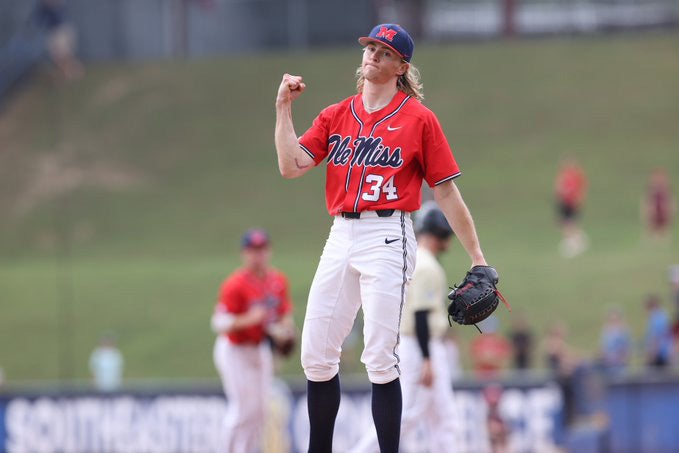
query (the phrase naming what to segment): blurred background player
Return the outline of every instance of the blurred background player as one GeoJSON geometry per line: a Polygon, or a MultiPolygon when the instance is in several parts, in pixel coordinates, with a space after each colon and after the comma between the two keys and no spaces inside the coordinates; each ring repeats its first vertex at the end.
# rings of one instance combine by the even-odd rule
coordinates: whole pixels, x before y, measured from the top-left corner
{"type": "Polygon", "coordinates": [[[284,274],[270,266],[271,250],[269,236],[264,230],[250,229],[241,238],[242,267],[233,272],[222,284],[218,301],[211,319],[211,328],[218,334],[214,348],[214,362],[221,378],[228,405],[225,421],[224,452],[233,453],[250,453],[259,451],[273,377],[273,355],[271,345],[267,339],[267,330],[286,330],[294,336],[294,328],[288,280],[284,274]]]}
{"type": "Polygon", "coordinates": [[[657,167],[652,171],[641,205],[641,210],[642,220],[645,227],[645,233],[648,238],[656,240],[670,240],[672,223],[676,208],[675,201],[673,196],[667,171],[661,167],[657,167]]]}
{"type": "Polygon", "coordinates": [[[51,59],[56,66],[67,80],[73,80],[81,78],[84,74],[84,66],[78,59],[76,55],[77,37],[76,31],[67,18],[67,13],[64,0],[39,0],[35,7],[34,14],[35,20],[37,24],[44,28],[47,34],[46,39],[46,45],[51,59]]]}
{"type": "MultiPolygon", "coordinates": [[[[449,287],[444,270],[437,258],[449,248],[453,232],[441,210],[432,202],[425,203],[415,219],[415,231],[417,239],[416,266],[408,290],[401,324],[400,353],[401,383],[403,391],[403,414],[401,426],[401,434],[404,441],[420,426],[425,426],[429,453],[451,453],[456,451],[456,429],[458,416],[453,395],[451,371],[444,342],[449,326],[446,305],[449,287]]],[[[351,453],[371,453],[379,451],[375,434],[371,429],[351,453]]]]}
{"type": "Polygon", "coordinates": [[[555,193],[560,226],[562,234],[562,238],[559,248],[561,254],[565,257],[573,257],[585,251],[588,247],[588,238],[579,225],[581,212],[587,189],[587,179],[583,170],[574,158],[570,157],[563,160],[555,181],[555,193]]]}

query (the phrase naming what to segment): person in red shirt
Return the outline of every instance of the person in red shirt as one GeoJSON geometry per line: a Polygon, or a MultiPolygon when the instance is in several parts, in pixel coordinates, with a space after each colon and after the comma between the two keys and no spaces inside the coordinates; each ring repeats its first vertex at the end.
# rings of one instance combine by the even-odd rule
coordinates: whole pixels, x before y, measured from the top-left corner
{"type": "Polygon", "coordinates": [[[471,215],[454,181],[461,173],[435,113],[422,104],[422,86],[417,69],[411,63],[415,45],[407,31],[397,24],[379,24],[358,41],[364,48],[361,63],[357,70],[357,93],[322,110],[301,138],[296,134],[292,117],[292,104],[307,88],[302,76],[284,74],[276,98],[275,146],[281,175],[286,178],[300,177],[316,166],[324,165],[326,177],[325,193],[327,210],[334,220],[309,293],[301,344],[301,360],[307,380],[307,396],[310,425],[309,453],[330,452],[341,392],[338,372],[342,343],[350,332],[359,308],[364,312],[364,349],[361,357],[372,385],[372,413],[381,453],[397,453],[399,447],[402,404],[398,350],[400,321],[407,287],[414,268],[416,243],[410,213],[420,208],[423,180],[433,189],[434,197],[474,265],[486,265],[471,215]]]}
{"type": "Polygon", "coordinates": [[[641,209],[642,219],[645,225],[647,234],[650,238],[658,240],[667,240],[671,239],[671,228],[673,219],[676,209],[675,203],[670,184],[669,177],[665,168],[659,167],[652,171],[645,195],[642,201],[641,209]]]}
{"type": "Polygon", "coordinates": [[[473,368],[476,375],[482,378],[497,378],[504,368],[505,369],[512,355],[513,349],[511,343],[498,331],[499,321],[495,315],[491,315],[482,325],[483,333],[474,337],[470,345],[470,354],[473,364],[473,368]]]}
{"type": "Polygon", "coordinates": [[[555,185],[555,191],[557,207],[562,234],[560,249],[561,254],[566,257],[573,257],[585,251],[588,246],[588,238],[579,225],[580,216],[587,189],[587,179],[583,170],[574,158],[569,158],[563,161],[556,178],[555,185]]]}
{"type": "Polygon", "coordinates": [[[287,331],[289,336],[295,334],[288,280],[282,272],[270,266],[271,248],[268,234],[262,229],[251,229],[244,234],[241,241],[243,265],[229,276],[221,286],[218,301],[211,319],[211,327],[217,335],[213,353],[215,365],[221,378],[228,404],[224,435],[225,451],[232,453],[248,453],[259,450],[273,375],[273,355],[268,336],[270,331],[287,331]]]}
{"type": "Polygon", "coordinates": [[[501,409],[501,402],[504,390],[500,384],[494,383],[488,383],[482,390],[482,394],[486,403],[487,407],[486,425],[490,449],[490,453],[508,453],[510,449],[509,443],[510,427],[508,422],[503,415],[501,409]]]}

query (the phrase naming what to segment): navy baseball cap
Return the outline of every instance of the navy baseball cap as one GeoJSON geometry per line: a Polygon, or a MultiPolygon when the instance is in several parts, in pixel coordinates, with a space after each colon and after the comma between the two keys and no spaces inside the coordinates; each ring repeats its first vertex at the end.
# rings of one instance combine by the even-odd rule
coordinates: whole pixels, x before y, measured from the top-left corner
{"type": "Polygon", "coordinates": [[[241,239],[241,248],[259,248],[268,246],[270,244],[270,240],[267,232],[261,229],[250,229],[245,232],[241,239]]]}
{"type": "Polygon", "coordinates": [[[368,36],[359,38],[358,42],[364,46],[371,42],[377,42],[387,46],[399,54],[406,62],[410,62],[414,49],[414,42],[406,30],[397,24],[381,24],[374,27],[368,36]]]}

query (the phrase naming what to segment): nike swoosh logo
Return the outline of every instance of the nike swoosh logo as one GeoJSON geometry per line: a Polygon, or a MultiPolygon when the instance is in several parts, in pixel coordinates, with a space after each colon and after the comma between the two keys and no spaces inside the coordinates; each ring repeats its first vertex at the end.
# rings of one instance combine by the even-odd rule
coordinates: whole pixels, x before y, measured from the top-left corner
{"type": "Polygon", "coordinates": [[[397,237],[397,239],[393,239],[389,240],[390,239],[385,238],[385,244],[390,244],[399,240],[397,237]]]}
{"type": "Polygon", "coordinates": [[[390,131],[394,131],[399,129],[403,126],[395,127],[387,126],[387,130],[390,131]]]}

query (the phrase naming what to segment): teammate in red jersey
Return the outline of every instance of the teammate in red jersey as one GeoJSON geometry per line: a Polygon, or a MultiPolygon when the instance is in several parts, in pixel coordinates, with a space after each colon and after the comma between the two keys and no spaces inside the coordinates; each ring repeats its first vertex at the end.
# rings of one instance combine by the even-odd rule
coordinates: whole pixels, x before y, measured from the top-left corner
{"type": "Polygon", "coordinates": [[[361,357],[372,383],[372,412],[381,451],[387,453],[398,452],[402,404],[398,357],[399,327],[406,289],[414,268],[416,244],[410,213],[420,208],[422,180],[433,187],[435,198],[475,266],[486,264],[471,216],[453,180],[460,171],[436,116],[421,103],[422,89],[417,69],[411,64],[414,44],[407,31],[394,23],[375,26],[368,36],[358,39],[364,48],[362,62],[357,71],[357,94],[324,109],[317,117],[308,131],[298,138],[292,121],[292,102],[307,88],[301,76],[285,74],[277,92],[275,140],[280,172],[285,178],[297,178],[325,160],[327,209],[334,221],[309,293],[301,343],[302,364],[306,375],[310,429],[309,452],[331,452],[334,425],[340,401],[339,364],[342,343],[351,330],[358,310],[362,307],[364,318],[364,349],[361,357]]]}
{"type": "Polygon", "coordinates": [[[587,189],[587,179],[584,171],[574,158],[567,158],[561,164],[555,182],[555,191],[558,215],[562,233],[562,238],[559,248],[562,255],[566,257],[573,257],[585,251],[588,246],[588,237],[579,224],[580,216],[587,189]]]}
{"type": "Polygon", "coordinates": [[[288,281],[283,273],[271,267],[269,263],[271,253],[269,237],[264,230],[254,229],[246,232],[242,239],[242,252],[243,266],[230,275],[223,283],[211,322],[212,329],[218,334],[214,349],[214,361],[221,378],[227,398],[228,406],[225,422],[224,451],[231,453],[248,453],[259,450],[273,375],[273,363],[271,346],[267,340],[267,331],[274,327],[280,331],[284,326],[292,334],[294,330],[288,281]]]}

